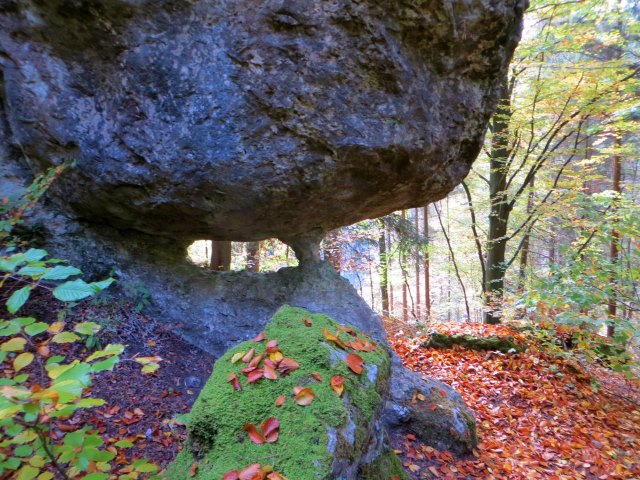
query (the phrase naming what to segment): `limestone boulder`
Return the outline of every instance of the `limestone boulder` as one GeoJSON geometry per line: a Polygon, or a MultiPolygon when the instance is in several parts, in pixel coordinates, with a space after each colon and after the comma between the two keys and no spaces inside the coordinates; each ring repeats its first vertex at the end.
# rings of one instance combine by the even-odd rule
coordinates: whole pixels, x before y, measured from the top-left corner
{"type": "Polygon", "coordinates": [[[482,143],[486,126],[496,104],[496,85],[503,76],[518,39],[525,0],[233,0],[0,0],[0,119],[3,147],[36,171],[68,161],[71,166],[50,191],[58,206],[87,221],[184,241],[200,238],[244,241],[275,237],[291,239],[443,198],[466,175],[482,143]]]}

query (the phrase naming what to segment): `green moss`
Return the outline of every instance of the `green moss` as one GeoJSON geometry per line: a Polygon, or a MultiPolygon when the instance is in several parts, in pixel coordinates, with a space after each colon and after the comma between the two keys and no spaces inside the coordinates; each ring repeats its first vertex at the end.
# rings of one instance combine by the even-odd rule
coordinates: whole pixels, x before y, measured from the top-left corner
{"type": "Polygon", "coordinates": [[[386,350],[380,347],[372,352],[357,352],[365,361],[365,369],[377,368],[376,384],[372,384],[367,377],[367,369],[360,375],[353,374],[343,360],[345,353],[327,342],[323,334],[324,327],[335,333],[337,322],[324,315],[313,315],[300,308],[282,307],[265,330],[266,340],[262,342],[245,342],[231,349],[217,361],[213,373],[193,407],[190,415],[188,443],[164,476],[171,479],[219,480],[223,474],[232,469],[241,469],[253,462],[272,466],[291,480],[314,480],[328,478],[333,457],[327,450],[328,437],[327,431],[330,427],[339,428],[347,422],[348,411],[345,405],[349,402],[357,407],[354,420],[358,437],[380,404],[380,397],[389,375],[390,363],[386,350]],[[267,340],[276,340],[284,356],[291,358],[300,364],[299,369],[274,381],[263,379],[250,385],[239,371],[246,365],[241,362],[232,365],[230,360],[236,353],[255,348],[258,353],[263,353],[267,340]],[[280,420],[280,437],[275,444],[254,445],[241,429],[245,423],[258,424],[272,415],[280,420]],[[297,406],[292,399],[294,386],[310,386],[317,395],[308,407],[297,406]],[[341,375],[346,379],[344,396],[340,398],[331,389],[330,380],[333,375],[341,375]],[[226,380],[231,373],[238,373],[243,392],[236,392],[226,380]],[[190,477],[189,470],[194,461],[200,463],[196,477],[190,477]],[[281,407],[275,407],[274,402],[282,394],[288,398],[281,407]],[[322,383],[313,378],[312,371],[322,375],[322,383]],[[305,325],[303,318],[308,318],[312,323],[311,328],[305,325]]]}
{"type": "Polygon", "coordinates": [[[409,480],[409,478],[402,466],[400,459],[391,451],[386,450],[374,462],[369,465],[364,466],[361,470],[360,474],[362,480],[390,480],[395,476],[403,480],[409,480]]]}

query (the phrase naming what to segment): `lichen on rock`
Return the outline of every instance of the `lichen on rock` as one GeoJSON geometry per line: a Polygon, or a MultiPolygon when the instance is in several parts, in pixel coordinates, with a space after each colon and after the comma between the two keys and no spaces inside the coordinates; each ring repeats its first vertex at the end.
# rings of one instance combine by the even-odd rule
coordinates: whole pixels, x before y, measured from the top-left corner
{"type": "MultiPolygon", "coordinates": [[[[380,417],[389,382],[390,358],[385,346],[379,345],[372,351],[344,351],[325,338],[324,329],[336,333],[339,324],[325,315],[310,313],[303,309],[285,306],[274,315],[273,321],[265,328],[265,340],[244,342],[225,353],[217,362],[212,375],[194,405],[189,418],[189,435],[187,445],[170,467],[166,475],[170,479],[186,479],[217,480],[230,470],[240,470],[250,464],[272,465],[275,470],[290,479],[301,480],[340,478],[349,479],[358,478],[359,470],[374,471],[382,454],[388,455],[386,436],[380,417]],[[247,365],[240,360],[232,364],[232,358],[255,347],[257,354],[264,352],[268,340],[275,340],[284,357],[294,359],[301,367],[275,380],[263,378],[250,384],[240,371],[247,365]],[[243,425],[250,423],[259,424],[271,416],[280,421],[280,436],[274,444],[254,444],[243,431],[243,425]],[[293,389],[297,386],[312,388],[316,396],[308,406],[300,406],[293,401],[293,389]],[[364,369],[361,374],[354,374],[344,360],[347,353],[357,353],[364,361],[364,369]],[[330,381],[335,374],[344,377],[344,393],[339,397],[332,388],[330,381]],[[228,376],[235,373],[239,376],[242,391],[237,391],[227,381],[228,376]],[[284,394],[286,401],[278,408],[274,401],[284,394]],[[194,463],[198,464],[196,476],[191,477],[190,470],[194,463]]],[[[360,338],[369,338],[353,328],[360,338]]],[[[348,341],[349,335],[342,332],[343,340],[348,341]]],[[[385,464],[393,461],[386,457],[385,464]]]]}

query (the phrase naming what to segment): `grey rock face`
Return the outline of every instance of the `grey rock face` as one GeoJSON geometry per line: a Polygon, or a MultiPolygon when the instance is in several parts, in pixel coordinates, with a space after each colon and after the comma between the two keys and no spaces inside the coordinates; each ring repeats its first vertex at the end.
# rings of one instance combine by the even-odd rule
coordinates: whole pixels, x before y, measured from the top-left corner
{"type": "Polygon", "coordinates": [[[3,112],[10,142],[36,171],[66,161],[77,161],[52,191],[54,198],[85,220],[186,241],[198,238],[254,240],[270,237],[291,238],[328,229],[442,198],[465,176],[478,151],[496,99],[494,91],[517,42],[525,0],[232,0],[0,0],[0,66],[3,112]]]}

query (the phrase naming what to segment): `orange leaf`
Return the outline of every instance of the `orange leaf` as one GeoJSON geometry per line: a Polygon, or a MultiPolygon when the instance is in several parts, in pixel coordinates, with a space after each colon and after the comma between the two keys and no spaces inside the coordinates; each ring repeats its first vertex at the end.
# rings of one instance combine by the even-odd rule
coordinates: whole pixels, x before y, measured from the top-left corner
{"type": "Polygon", "coordinates": [[[303,320],[304,324],[308,327],[311,327],[312,326],[312,322],[307,318],[303,318],[303,320]]]}
{"type": "Polygon", "coordinates": [[[276,399],[275,404],[276,407],[279,407],[285,402],[286,398],[283,394],[276,399]]]}
{"type": "Polygon", "coordinates": [[[252,359],[247,366],[247,368],[252,367],[258,367],[258,366],[264,355],[263,354],[259,354],[252,359]]]}
{"type": "Polygon", "coordinates": [[[292,359],[288,358],[283,358],[278,365],[278,371],[284,376],[293,371],[299,368],[299,364],[292,359]]]}
{"type": "Polygon", "coordinates": [[[346,362],[351,370],[356,374],[360,374],[363,369],[364,360],[360,356],[356,354],[349,354],[346,358],[346,362]]]}
{"type": "Polygon", "coordinates": [[[331,386],[335,393],[339,396],[341,396],[344,390],[344,381],[345,381],[344,377],[343,377],[339,375],[336,375],[331,378],[331,386]]]}
{"type": "Polygon", "coordinates": [[[251,348],[242,358],[242,362],[247,363],[249,363],[253,357],[255,353],[255,348],[251,348]]]}
{"type": "Polygon", "coordinates": [[[275,340],[270,340],[266,345],[266,353],[274,353],[279,351],[278,347],[277,346],[277,341],[275,340]]]}
{"type": "Polygon", "coordinates": [[[243,427],[243,431],[246,431],[251,441],[256,444],[263,444],[266,440],[263,433],[259,432],[254,424],[245,424],[243,427]]]}
{"type": "Polygon", "coordinates": [[[282,474],[275,472],[273,472],[268,475],[267,474],[267,479],[270,480],[288,480],[282,474]]]}
{"type": "Polygon", "coordinates": [[[269,443],[273,443],[278,440],[280,423],[278,419],[274,417],[270,417],[262,422],[261,427],[265,440],[269,443]]]}
{"type": "Polygon", "coordinates": [[[313,372],[312,371],[311,376],[319,382],[322,382],[322,377],[319,373],[315,372],[313,372]]]}
{"type": "Polygon", "coordinates": [[[310,388],[306,388],[296,387],[294,390],[295,395],[294,398],[295,403],[301,406],[307,406],[312,402],[315,397],[314,391],[310,388]]]}
{"type": "Polygon", "coordinates": [[[327,340],[334,343],[339,347],[343,349],[347,348],[343,341],[339,338],[339,332],[335,332],[337,333],[335,335],[331,333],[325,328],[324,327],[323,332],[326,340],[327,340]]]}
{"type": "Polygon", "coordinates": [[[277,373],[275,369],[272,365],[267,365],[265,361],[264,370],[264,377],[270,380],[275,380],[278,378],[277,373]]]}
{"type": "Polygon", "coordinates": [[[262,332],[252,339],[252,341],[256,342],[260,342],[264,340],[265,338],[265,334],[266,333],[262,332]]]}
{"type": "Polygon", "coordinates": [[[196,474],[198,469],[198,465],[199,464],[195,463],[193,465],[192,463],[189,473],[191,477],[194,477],[196,474]]]}
{"type": "Polygon", "coordinates": [[[242,391],[242,388],[239,381],[238,377],[236,373],[233,373],[226,378],[226,381],[229,382],[236,391],[242,391]]]}

